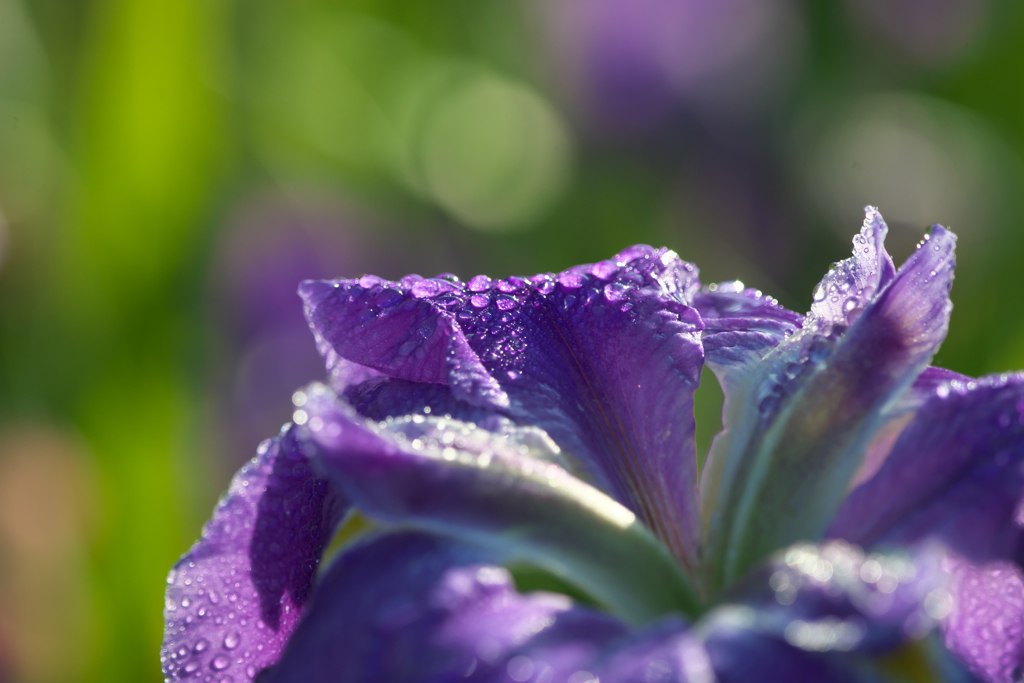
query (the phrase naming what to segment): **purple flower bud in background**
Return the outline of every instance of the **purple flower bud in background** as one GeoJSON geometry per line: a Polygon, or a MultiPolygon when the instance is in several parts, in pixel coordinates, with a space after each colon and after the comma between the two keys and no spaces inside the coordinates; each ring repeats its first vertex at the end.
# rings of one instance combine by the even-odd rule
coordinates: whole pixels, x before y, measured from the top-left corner
{"type": "Polygon", "coordinates": [[[162,664],[166,680],[419,682],[456,680],[572,683],[895,680],[894,662],[910,657],[930,679],[1013,681],[1024,666],[1024,575],[1019,564],[1024,445],[1024,374],[974,379],[929,366],[948,329],[956,236],[936,225],[898,270],[883,246],[888,227],[870,206],[851,258],[835,264],[814,290],[811,311],[802,316],[736,281],[701,286],[696,267],[664,248],[633,246],[605,261],[527,277],[434,278],[305,280],[299,287],[306,316],[332,379],[294,391],[292,420],[238,472],[199,540],[168,575],[162,664]],[[693,398],[704,365],[714,372],[724,392],[723,425],[701,469],[697,467],[693,398]],[[525,565],[555,576],[592,604],[544,591],[519,592],[508,569],[525,565]]]}
{"type": "Polygon", "coordinates": [[[985,29],[991,9],[989,0],[848,0],[849,9],[860,22],[867,37],[873,39],[881,38],[889,49],[909,61],[928,66],[950,62],[962,56],[976,41],[985,29]]]}
{"type": "Polygon", "coordinates": [[[537,7],[546,28],[553,67],[563,82],[558,90],[572,93],[596,127],[614,132],[643,133],[656,127],[684,104],[706,113],[726,113],[742,118],[742,111],[765,99],[786,80],[799,55],[802,32],[799,16],[785,0],[682,0],[575,0],[557,3],[538,3],[537,7]]]}

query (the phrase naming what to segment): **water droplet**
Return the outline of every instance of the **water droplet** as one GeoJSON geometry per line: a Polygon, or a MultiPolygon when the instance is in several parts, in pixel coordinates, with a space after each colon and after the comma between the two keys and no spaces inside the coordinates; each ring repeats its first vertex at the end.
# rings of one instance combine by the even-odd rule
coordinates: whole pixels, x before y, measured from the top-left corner
{"type": "Polygon", "coordinates": [[[438,280],[429,279],[420,281],[416,283],[412,286],[411,293],[418,298],[431,298],[438,295],[442,292],[442,286],[438,280]]]}
{"type": "Polygon", "coordinates": [[[533,675],[535,667],[533,662],[530,658],[520,655],[509,660],[506,669],[509,676],[513,681],[524,682],[530,679],[533,675]]]}
{"type": "Polygon", "coordinates": [[[240,643],[241,638],[238,631],[232,631],[226,635],[223,643],[224,649],[231,650],[237,647],[240,643]]]}
{"type": "Polygon", "coordinates": [[[520,278],[514,276],[498,282],[498,288],[501,292],[508,293],[512,293],[522,288],[524,281],[520,278]]]}
{"type": "Polygon", "coordinates": [[[518,303],[513,297],[503,295],[498,297],[496,301],[496,304],[499,309],[503,311],[508,311],[517,307],[518,303]]]}
{"type": "Polygon", "coordinates": [[[190,598],[188,596],[184,596],[186,597],[183,597],[180,603],[183,608],[186,608],[190,606],[191,602],[190,598]]]}
{"type": "Polygon", "coordinates": [[[615,261],[605,260],[594,265],[591,269],[591,273],[598,278],[602,280],[608,280],[615,276],[621,268],[615,261]]]}
{"type": "Polygon", "coordinates": [[[188,674],[194,673],[195,671],[199,669],[201,665],[200,661],[196,659],[187,661],[183,668],[184,672],[188,674]]]}
{"type": "Polygon", "coordinates": [[[468,285],[469,290],[473,292],[480,292],[485,291],[491,286],[491,279],[485,275],[477,275],[469,280],[468,285]]]}
{"type": "Polygon", "coordinates": [[[545,279],[537,285],[537,290],[543,295],[548,295],[554,290],[555,284],[551,279],[545,279]]]}
{"type": "Polygon", "coordinates": [[[210,664],[211,668],[217,671],[221,671],[227,668],[230,664],[230,659],[228,656],[221,654],[214,657],[210,664]]]}
{"type": "Polygon", "coordinates": [[[628,287],[621,283],[610,283],[604,286],[604,295],[609,302],[618,302],[624,299],[627,295],[628,291],[628,287]]]}
{"type": "Polygon", "coordinates": [[[198,654],[202,652],[208,648],[210,644],[208,640],[204,638],[200,638],[195,644],[193,648],[193,652],[198,654]]]}
{"type": "Polygon", "coordinates": [[[384,308],[389,308],[395,306],[403,300],[403,295],[399,290],[392,288],[387,288],[380,292],[375,299],[376,304],[384,308]]]}
{"type": "Polygon", "coordinates": [[[373,275],[364,275],[359,280],[359,285],[367,290],[386,282],[382,279],[373,275]]]}
{"type": "Polygon", "coordinates": [[[814,291],[813,296],[813,300],[817,302],[823,300],[826,296],[826,290],[820,283],[814,291]]]}
{"type": "Polygon", "coordinates": [[[471,305],[476,308],[483,308],[487,306],[489,302],[488,298],[484,296],[480,295],[473,295],[470,300],[471,305]]]}
{"type": "Polygon", "coordinates": [[[558,282],[566,289],[577,289],[582,286],[584,279],[580,273],[572,272],[564,272],[558,275],[558,282]]]}

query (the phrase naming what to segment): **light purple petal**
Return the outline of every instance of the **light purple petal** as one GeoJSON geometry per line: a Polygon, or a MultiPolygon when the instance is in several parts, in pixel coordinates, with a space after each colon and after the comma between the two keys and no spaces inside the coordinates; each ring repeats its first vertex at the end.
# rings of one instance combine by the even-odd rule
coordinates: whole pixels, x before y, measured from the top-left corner
{"type": "Polygon", "coordinates": [[[988,377],[978,380],[961,379],[947,380],[932,387],[929,400],[917,410],[913,419],[902,431],[877,473],[852,491],[832,523],[828,534],[867,546],[882,543],[913,543],[923,538],[937,537],[960,554],[978,562],[1013,557],[1022,538],[1020,508],[1024,491],[1024,374],[988,377]]]}
{"type": "Polygon", "coordinates": [[[414,527],[456,536],[484,545],[499,553],[537,564],[576,584],[628,620],[642,623],[670,611],[694,612],[698,603],[686,576],[664,548],[624,506],[569,474],[559,463],[558,448],[537,428],[495,427],[493,432],[451,419],[414,415],[379,423],[363,418],[319,384],[304,391],[307,397],[302,410],[310,443],[317,445],[317,460],[362,513],[386,523],[414,527]]]}
{"type": "Polygon", "coordinates": [[[895,277],[895,269],[891,258],[884,249],[884,241],[888,229],[877,209],[868,206],[865,210],[865,218],[861,231],[853,240],[854,252],[852,257],[836,264],[814,290],[811,310],[806,319],[805,326],[812,328],[819,334],[828,335],[835,326],[850,327],[872,301],[895,277]]]}
{"type": "Polygon", "coordinates": [[[696,269],[668,250],[637,246],[601,263],[573,268],[558,274],[493,281],[481,275],[465,283],[407,278],[397,284],[371,279],[303,283],[300,287],[308,317],[322,351],[380,371],[394,379],[449,386],[453,399],[502,412],[520,424],[536,425],[546,430],[576,464],[577,472],[635,511],[686,566],[695,564],[698,530],[692,394],[698,383],[702,359],[699,316],[688,305],[698,287],[696,269]]]}
{"type": "MultiPolygon", "coordinates": [[[[709,580],[713,589],[734,580],[776,549],[800,539],[819,539],[837,510],[876,430],[891,417],[884,410],[921,375],[945,335],[951,306],[948,295],[952,280],[954,236],[938,225],[894,277],[889,277],[888,258],[879,245],[885,229],[870,212],[863,231],[855,242],[855,257],[835,267],[818,287],[830,304],[812,311],[800,331],[764,354],[762,362],[725,366],[723,384],[726,390],[725,429],[715,440],[701,480],[708,548],[709,580]],[[846,311],[846,320],[839,320],[837,311],[846,311]]],[[[709,365],[718,372],[717,368],[709,353],[709,365]]]]}
{"type": "Polygon", "coordinates": [[[945,645],[977,675],[992,683],[1015,683],[1020,680],[1024,666],[1024,574],[1018,564],[1004,561],[993,562],[980,566],[964,561],[952,561],[955,579],[952,588],[951,611],[942,629],[945,645]]]}
{"type": "Polygon", "coordinates": [[[169,573],[165,607],[165,632],[161,655],[163,673],[168,680],[215,676],[218,681],[232,675],[238,681],[251,680],[259,670],[274,663],[299,620],[310,591],[322,549],[346,505],[326,479],[316,477],[292,429],[282,435],[261,445],[257,457],[238,472],[197,542],[169,573]]]}

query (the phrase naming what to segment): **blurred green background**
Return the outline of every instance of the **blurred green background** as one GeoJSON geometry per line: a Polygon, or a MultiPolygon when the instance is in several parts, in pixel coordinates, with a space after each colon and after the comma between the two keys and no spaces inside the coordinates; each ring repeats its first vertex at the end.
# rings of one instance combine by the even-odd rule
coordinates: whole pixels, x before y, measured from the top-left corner
{"type": "MultiPolygon", "coordinates": [[[[931,223],[942,222],[961,236],[952,328],[936,364],[975,375],[1024,367],[1022,191],[1024,187],[1024,4],[1011,0],[291,0],[0,0],[0,683],[58,681],[158,681],[163,581],[170,564],[191,544],[233,471],[290,416],[290,391],[322,373],[294,291],[300,278],[366,274],[532,274],[605,258],[633,242],[670,246],[702,268],[704,282],[739,278],[801,311],[828,263],[846,257],[866,203],[878,205],[889,222],[891,251],[901,261],[931,223]]],[[[704,444],[716,418],[714,407],[699,414],[704,444]]]]}

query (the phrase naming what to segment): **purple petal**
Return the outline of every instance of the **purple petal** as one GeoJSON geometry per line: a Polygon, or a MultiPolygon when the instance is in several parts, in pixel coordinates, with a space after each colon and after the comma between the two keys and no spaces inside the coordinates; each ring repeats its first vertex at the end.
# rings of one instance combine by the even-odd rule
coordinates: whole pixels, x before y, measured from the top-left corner
{"type": "Polygon", "coordinates": [[[725,431],[715,439],[701,483],[708,534],[710,577],[713,588],[734,580],[774,550],[797,540],[820,538],[838,508],[876,430],[889,418],[883,410],[923,372],[945,335],[951,306],[948,295],[952,280],[954,236],[938,225],[893,278],[889,277],[888,259],[879,242],[885,231],[869,211],[869,219],[855,243],[855,257],[835,267],[818,288],[831,303],[810,313],[801,331],[765,353],[763,362],[726,366],[723,381],[726,392],[725,431]],[[836,317],[839,310],[846,310],[849,329],[836,317]]]}
{"type": "Polygon", "coordinates": [[[938,537],[960,554],[978,562],[1013,557],[1021,538],[1020,506],[1024,489],[1024,374],[969,380],[957,379],[932,386],[930,397],[900,434],[885,461],[875,475],[853,490],[833,521],[828,534],[868,546],[880,543],[911,543],[926,537],[938,537]]]}
{"type": "Polygon", "coordinates": [[[752,610],[750,627],[761,633],[782,639],[799,649],[811,652],[882,652],[912,638],[919,638],[931,631],[946,614],[936,612],[933,603],[949,603],[949,576],[944,564],[947,555],[941,546],[928,544],[914,550],[866,553],[858,546],[835,540],[818,544],[800,543],[783,550],[730,590],[728,600],[742,602],[745,609],[752,610]]]}
{"type": "MultiPolygon", "coordinates": [[[[898,438],[910,423],[919,409],[933,397],[939,386],[953,380],[968,382],[971,378],[949,370],[935,367],[927,367],[915,380],[912,385],[896,397],[892,401],[883,411],[881,416],[884,421],[873,436],[865,451],[864,458],[850,482],[849,489],[854,490],[866,481],[873,477],[888,457],[898,438]]],[[[834,537],[845,537],[830,531],[828,535],[834,537]]]]}
{"type": "Polygon", "coordinates": [[[706,365],[713,370],[724,388],[727,402],[733,395],[741,393],[756,365],[788,337],[801,329],[804,317],[780,306],[776,300],[765,296],[758,290],[744,289],[739,281],[718,284],[695,297],[694,304],[705,324],[702,334],[706,365]]]}
{"type": "Polygon", "coordinates": [[[415,532],[403,532],[381,536],[351,548],[334,561],[319,582],[314,600],[278,665],[273,679],[276,683],[334,681],[342,674],[353,683],[453,680],[478,669],[484,669],[552,623],[572,606],[569,599],[551,594],[517,595],[506,570],[487,564],[488,554],[473,547],[415,532]]]}
{"type": "Polygon", "coordinates": [[[849,681],[882,680],[864,656],[887,651],[909,639],[926,635],[943,615],[935,611],[949,604],[948,577],[942,566],[944,555],[936,548],[923,549],[913,556],[904,553],[866,554],[858,548],[837,540],[818,545],[798,544],[781,552],[731,591],[726,604],[709,612],[692,631],[705,644],[720,683],[761,679],[764,671],[771,671],[772,680],[801,681],[849,681]]]}
{"type": "Polygon", "coordinates": [[[572,476],[560,465],[557,447],[537,428],[495,427],[493,432],[450,419],[416,415],[379,423],[362,418],[320,384],[307,389],[302,419],[308,421],[308,438],[318,449],[317,459],[361,512],[385,523],[420,528],[461,537],[487,546],[497,553],[537,564],[580,586],[626,619],[642,623],[671,610],[695,612],[697,600],[687,579],[663,546],[636,520],[635,515],[609,497],[572,476]]]}
{"type": "Polygon", "coordinates": [[[714,671],[716,683],[747,683],[751,681],[765,680],[816,683],[888,683],[888,679],[875,672],[867,662],[831,653],[825,655],[802,651],[781,640],[763,635],[743,628],[730,628],[722,626],[703,643],[714,671]]]}
{"type": "Polygon", "coordinates": [[[346,507],[327,480],[315,477],[291,429],[278,438],[261,444],[257,457],[238,472],[195,546],[169,572],[165,606],[165,632],[161,655],[164,677],[171,680],[210,675],[247,680],[276,660],[303,612],[323,546],[346,507]]]}
{"type": "Polygon", "coordinates": [[[696,269],[669,251],[638,246],[598,264],[573,268],[558,274],[493,281],[480,276],[466,284],[437,280],[385,282],[366,288],[353,280],[305,283],[300,287],[310,322],[323,351],[380,371],[394,379],[449,386],[454,399],[502,412],[519,423],[536,425],[547,431],[587,477],[636,512],[686,566],[695,564],[698,530],[692,394],[697,385],[702,361],[699,315],[687,305],[697,291],[696,269]]]}
{"type": "Polygon", "coordinates": [[[836,264],[816,287],[813,296],[814,302],[804,324],[822,335],[828,335],[834,326],[848,327],[854,323],[872,301],[895,277],[895,269],[891,258],[884,249],[884,240],[887,233],[887,227],[877,209],[868,205],[865,209],[865,218],[861,231],[853,240],[854,252],[852,257],[836,264]]]}
{"type": "Polygon", "coordinates": [[[379,377],[362,383],[345,387],[343,398],[354,407],[359,414],[377,421],[413,414],[432,414],[438,416],[448,416],[466,422],[482,423],[490,419],[503,416],[499,412],[485,407],[476,406],[454,398],[449,386],[438,384],[425,384],[379,377]]]}
{"type": "Polygon", "coordinates": [[[337,681],[341,671],[351,683],[386,681],[390,683],[461,680],[482,682],[588,680],[587,674],[606,683],[625,683],[641,680],[703,683],[710,680],[706,653],[700,645],[687,638],[682,623],[670,619],[635,635],[617,619],[574,605],[564,596],[545,593],[517,594],[506,569],[488,564],[488,553],[453,540],[410,532],[399,532],[362,542],[339,556],[320,581],[315,598],[274,673],[274,683],[337,681]],[[694,672],[706,674],[702,679],[688,675],[694,672]]]}
{"type": "Polygon", "coordinates": [[[1024,574],[1017,564],[1003,561],[978,566],[965,561],[953,560],[954,576],[952,610],[943,627],[943,635],[946,646],[977,675],[992,683],[1014,683],[1020,680],[1024,664],[1024,574]]]}

